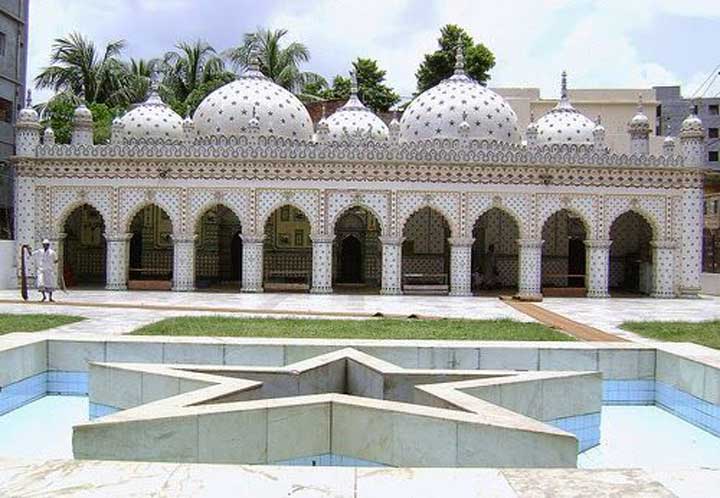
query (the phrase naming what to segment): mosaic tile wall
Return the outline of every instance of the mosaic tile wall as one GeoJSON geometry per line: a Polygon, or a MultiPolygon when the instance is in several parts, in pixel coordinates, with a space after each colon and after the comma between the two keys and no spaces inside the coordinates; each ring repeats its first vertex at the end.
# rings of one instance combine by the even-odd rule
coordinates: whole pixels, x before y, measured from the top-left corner
{"type": "Polygon", "coordinates": [[[443,216],[436,211],[426,207],[415,213],[408,219],[403,231],[404,236],[402,269],[403,273],[449,273],[449,247],[446,239],[450,237],[449,228],[443,216]]]}
{"type": "Polygon", "coordinates": [[[81,372],[47,371],[2,387],[0,391],[0,416],[42,397],[49,394],[54,395],[67,395],[88,396],[88,372],[81,372]]]}

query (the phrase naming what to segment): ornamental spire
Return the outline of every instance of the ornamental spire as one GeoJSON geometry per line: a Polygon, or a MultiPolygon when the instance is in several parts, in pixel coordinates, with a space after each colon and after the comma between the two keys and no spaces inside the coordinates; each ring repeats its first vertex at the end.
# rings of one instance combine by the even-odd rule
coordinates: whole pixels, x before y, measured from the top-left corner
{"type": "Polygon", "coordinates": [[[641,93],[638,94],[638,99],[637,110],[638,114],[644,114],[643,102],[643,98],[641,93]]]}
{"type": "Polygon", "coordinates": [[[566,101],[568,100],[567,79],[567,73],[564,69],[561,75],[561,100],[566,101]]]}
{"type": "Polygon", "coordinates": [[[31,108],[32,106],[32,90],[30,89],[27,90],[26,103],[26,108],[31,108]]]}
{"type": "Polygon", "coordinates": [[[456,57],[455,68],[454,75],[465,75],[465,60],[463,51],[462,42],[458,40],[458,44],[456,48],[456,57]]]}
{"type": "Polygon", "coordinates": [[[351,80],[351,85],[350,92],[352,96],[357,96],[358,92],[358,86],[357,75],[356,70],[352,69],[349,72],[351,80]]]}

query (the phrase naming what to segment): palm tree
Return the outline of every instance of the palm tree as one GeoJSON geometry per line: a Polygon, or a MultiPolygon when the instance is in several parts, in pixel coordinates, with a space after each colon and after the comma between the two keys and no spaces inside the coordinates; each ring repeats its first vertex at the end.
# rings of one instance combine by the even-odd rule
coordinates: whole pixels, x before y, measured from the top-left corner
{"type": "Polygon", "coordinates": [[[131,58],[128,63],[123,63],[123,79],[121,84],[113,98],[113,100],[129,104],[133,104],[143,102],[147,97],[153,77],[160,69],[162,60],[156,59],[137,59],[131,58]]]}
{"type": "Polygon", "coordinates": [[[164,57],[164,84],[174,95],[178,101],[183,101],[197,88],[201,85],[219,77],[224,73],[224,64],[222,60],[216,53],[215,49],[205,42],[199,40],[192,43],[181,42],[176,45],[176,50],[166,53],[164,57]]]}
{"type": "Polygon", "coordinates": [[[39,88],[52,88],[57,92],[70,94],[89,103],[103,103],[114,104],[113,98],[117,91],[122,85],[124,70],[123,65],[118,58],[125,46],[125,40],[120,40],[108,43],[102,55],[98,52],[93,42],[77,32],[73,32],[64,38],[57,38],[54,42],[51,52],[51,65],[43,69],[35,79],[35,85],[39,88]]]}
{"type": "Polygon", "coordinates": [[[325,82],[323,77],[315,73],[300,70],[300,64],[310,60],[310,52],[305,45],[294,41],[283,48],[281,41],[288,33],[286,29],[270,30],[258,28],[256,32],[245,34],[243,44],[227,51],[226,55],[234,65],[236,69],[246,69],[251,62],[257,63],[261,72],[276,83],[289,90],[297,92],[308,84],[320,82],[325,82]]]}

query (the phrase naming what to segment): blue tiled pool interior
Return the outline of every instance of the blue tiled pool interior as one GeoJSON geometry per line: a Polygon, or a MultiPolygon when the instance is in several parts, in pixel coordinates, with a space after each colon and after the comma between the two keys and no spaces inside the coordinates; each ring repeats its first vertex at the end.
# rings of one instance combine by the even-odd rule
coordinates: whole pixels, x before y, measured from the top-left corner
{"type": "MultiPolygon", "coordinates": [[[[720,407],[690,395],[664,383],[651,380],[637,380],[625,381],[609,380],[603,382],[603,412],[547,421],[552,425],[572,433],[578,437],[580,448],[578,468],[605,468],[681,466],[687,467],[720,466],[720,407]]],[[[115,408],[87,403],[88,374],[84,372],[52,372],[43,373],[3,387],[0,391],[0,457],[55,458],[72,458],[72,426],[114,412],[115,408]]],[[[318,464],[340,465],[337,456],[329,455],[326,463],[321,457],[318,464]]],[[[311,463],[296,461],[287,464],[307,465],[311,463]]]]}

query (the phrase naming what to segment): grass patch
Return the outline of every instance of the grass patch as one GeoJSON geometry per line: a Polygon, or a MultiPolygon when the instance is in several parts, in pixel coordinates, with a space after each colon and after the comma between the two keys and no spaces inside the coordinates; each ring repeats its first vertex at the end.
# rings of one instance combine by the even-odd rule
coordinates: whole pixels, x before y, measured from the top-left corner
{"type": "Polygon", "coordinates": [[[636,333],[645,337],[671,342],[690,342],[706,346],[720,350],[720,320],[711,320],[713,321],[691,322],[674,321],[669,322],[651,321],[629,321],[621,324],[621,328],[636,333]]]}
{"type": "Polygon", "coordinates": [[[243,318],[212,316],[182,317],[170,318],[145,326],[133,332],[134,335],[196,336],[297,338],[398,339],[473,340],[550,341],[568,341],[574,339],[567,335],[537,323],[527,323],[508,320],[417,320],[383,319],[358,320],[243,318]]]}
{"type": "Polygon", "coordinates": [[[33,332],[40,331],[84,320],[83,317],[65,315],[43,314],[0,314],[0,335],[18,332],[33,332]]]}

